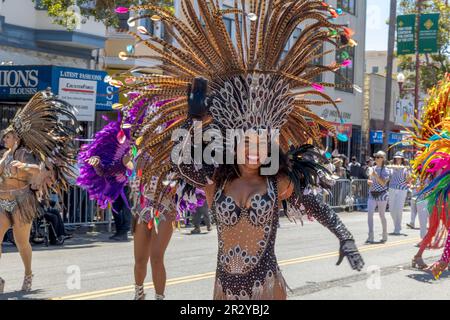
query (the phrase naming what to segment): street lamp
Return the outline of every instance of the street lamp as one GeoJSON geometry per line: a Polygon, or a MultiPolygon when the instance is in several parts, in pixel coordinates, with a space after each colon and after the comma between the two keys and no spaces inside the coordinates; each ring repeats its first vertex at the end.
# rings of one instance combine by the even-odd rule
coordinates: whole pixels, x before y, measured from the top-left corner
{"type": "Polygon", "coordinates": [[[403,90],[403,86],[406,79],[405,75],[401,72],[400,73],[399,72],[397,76],[397,80],[399,87],[400,91],[400,95],[402,95],[403,90]]]}

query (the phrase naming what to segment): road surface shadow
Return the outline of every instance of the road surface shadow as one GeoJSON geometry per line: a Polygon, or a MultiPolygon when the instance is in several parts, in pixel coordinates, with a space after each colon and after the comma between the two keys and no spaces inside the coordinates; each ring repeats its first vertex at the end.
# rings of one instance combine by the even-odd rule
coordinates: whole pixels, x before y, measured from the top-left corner
{"type": "Polygon", "coordinates": [[[420,273],[416,273],[407,275],[407,277],[420,282],[429,284],[438,283],[438,281],[450,278],[450,272],[446,271],[442,273],[439,280],[435,280],[433,275],[428,271],[424,271],[420,273]]]}
{"type": "Polygon", "coordinates": [[[202,231],[201,233],[193,234],[189,232],[185,233],[179,233],[184,236],[186,235],[189,236],[202,236],[207,235],[212,232],[209,232],[205,231],[205,232],[202,231]]]}
{"type": "Polygon", "coordinates": [[[33,290],[29,292],[17,291],[8,292],[1,294],[0,295],[0,300],[42,300],[42,298],[35,298],[31,296],[30,295],[42,293],[45,291],[41,289],[37,289],[39,290],[33,290]]]}
{"type": "MultiPolygon", "coordinates": [[[[84,248],[82,249],[99,247],[101,243],[122,243],[127,241],[116,241],[108,239],[112,235],[109,233],[89,233],[85,234],[74,234],[72,238],[66,239],[63,245],[50,245],[47,247],[43,244],[32,244],[33,251],[49,251],[60,250],[77,249],[84,248]]],[[[8,242],[4,242],[2,247],[4,253],[17,252],[17,248],[12,244],[8,242]]],[[[128,242],[132,241],[132,237],[130,237],[128,242]]]]}

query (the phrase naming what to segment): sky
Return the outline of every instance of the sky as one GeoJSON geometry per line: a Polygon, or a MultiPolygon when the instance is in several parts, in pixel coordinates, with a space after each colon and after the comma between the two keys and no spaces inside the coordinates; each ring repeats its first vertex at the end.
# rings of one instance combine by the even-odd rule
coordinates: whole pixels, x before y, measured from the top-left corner
{"type": "MultiPolygon", "coordinates": [[[[383,51],[387,50],[388,31],[388,27],[387,23],[389,19],[390,0],[367,0],[367,16],[366,39],[366,50],[374,50],[383,51]]],[[[359,1],[364,1],[362,0],[356,0],[359,1]]]]}

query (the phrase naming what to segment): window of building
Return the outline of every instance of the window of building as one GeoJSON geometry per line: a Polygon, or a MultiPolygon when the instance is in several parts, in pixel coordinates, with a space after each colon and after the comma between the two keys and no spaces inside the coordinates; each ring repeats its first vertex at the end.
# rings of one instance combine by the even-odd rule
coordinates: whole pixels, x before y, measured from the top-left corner
{"type": "Polygon", "coordinates": [[[373,66],[372,69],[372,73],[376,74],[379,73],[379,67],[377,66],[373,66]]]}
{"type": "Polygon", "coordinates": [[[229,18],[227,17],[223,17],[223,20],[227,31],[230,35],[231,37],[232,33],[232,26],[234,22],[234,19],[229,18]]]}
{"type": "Polygon", "coordinates": [[[35,3],[35,9],[40,10],[47,10],[47,8],[42,2],[42,0],[36,0],[35,3]]]}
{"type": "Polygon", "coordinates": [[[344,11],[353,15],[355,15],[356,11],[356,0],[337,0],[337,7],[342,9],[344,11]]]}
{"type": "Polygon", "coordinates": [[[117,29],[119,30],[117,31],[129,31],[128,18],[129,20],[130,16],[129,12],[128,12],[124,14],[118,14],[119,21],[117,29]]]}
{"type": "Polygon", "coordinates": [[[354,74],[355,56],[355,47],[347,47],[336,51],[336,60],[338,64],[349,58],[352,62],[351,65],[340,69],[336,72],[335,77],[335,84],[336,90],[353,93],[354,74]]]}
{"type": "MultiPolygon", "coordinates": [[[[313,65],[323,65],[323,56],[321,56],[319,57],[314,59],[312,62],[313,65]]],[[[318,82],[316,83],[322,82],[323,78],[323,73],[320,73],[320,74],[315,77],[314,76],[313,82],[318,82]]],[[[321,54],[323,51],[323,46],[321,46],[321,48],[317,51],[316,55],[321,54]]]]}
{"type": "MultiPolygon", "coordinates": [[[[141,26],[145,27],[150,34],[154,35],[154,23],[150,18],[147,18],[139,20],[139,22],[141,26]]],[[[140,12],[141,15],[149,15],[150,13],[151,12],[147,10],[145,11],[140,12]]],[[[162,23],[161,25],[163,25],[162,23]]]]}
{"type": "Polygon", "coordinates": [[[355,156],[357,157],[357,161],[362,162],[366,160],[361,156],[363,156],[361,152],[362,140],[362,131],[360,126],[353,125],[352,129],[351,146],[350,156],[355,156]]]}

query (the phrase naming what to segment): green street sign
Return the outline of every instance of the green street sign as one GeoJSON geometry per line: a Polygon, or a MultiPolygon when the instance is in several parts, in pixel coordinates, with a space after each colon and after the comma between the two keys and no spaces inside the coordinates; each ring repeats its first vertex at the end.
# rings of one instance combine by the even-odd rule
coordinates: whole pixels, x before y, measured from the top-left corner
{"type": "Polygon", "coordinates": [[[438,52],[438,45],[437,41],[440,13],[432,13],[430,14],[422,14],[420,18],[419,41],[419,53],[423,54],[428,53],[434,53],[438,52]]]}
{"type": "Polygon", "coordinates": [[[416,14],[411,14],[409,15],[399,15],[397,18],[397,54],[399,55],[414,54],[416,50],[415,42],[416,28],[416,14]]]}

